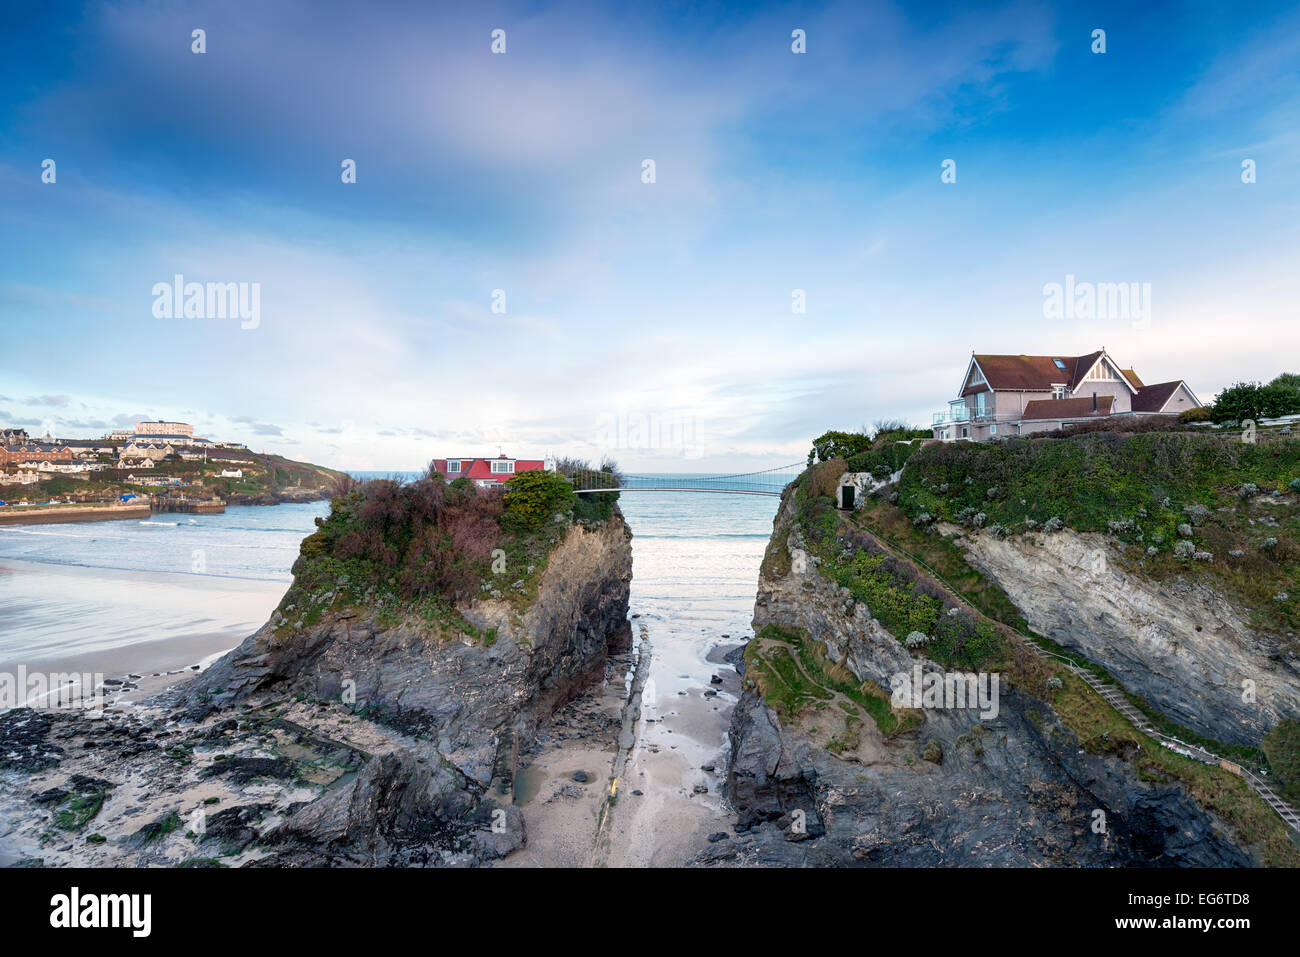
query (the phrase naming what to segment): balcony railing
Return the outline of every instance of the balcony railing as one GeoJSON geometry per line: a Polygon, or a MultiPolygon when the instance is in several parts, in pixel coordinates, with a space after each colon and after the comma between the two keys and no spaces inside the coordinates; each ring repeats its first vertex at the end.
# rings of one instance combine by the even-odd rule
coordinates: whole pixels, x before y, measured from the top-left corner
{"type": "Polygon", "coordinates": [[[956,423],[992,423],[1018,420],[1020,416],[1014,413],[1005,413],[999,414],[989,410],[982,410],[963,406],[960,406],[932,414],[932,426],[943,426],[956,423]]]}

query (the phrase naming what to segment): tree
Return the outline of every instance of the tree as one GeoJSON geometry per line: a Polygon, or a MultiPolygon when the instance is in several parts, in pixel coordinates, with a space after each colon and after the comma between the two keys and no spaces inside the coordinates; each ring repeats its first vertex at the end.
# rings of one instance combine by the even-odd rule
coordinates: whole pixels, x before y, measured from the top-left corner
{"type": "Polygon", "coordinates": [[[1257,382],[1238,382],[1223,391],[1215,400],[1212,417],[1216,423],[1283,416],[1300,413],[1300,376],[1293,373],[1283,373],[1266,385],[1261,385],[1257,382]]]}
{"type": "Polygon", "coordinates": [[[831,430],[814,439],[807,462],[810,466],[818,461],[824,462],[837,457],[846,459],[869,448],[872,442],[871,438],[860,432],[847,432],[831,430]]]}
{"type": "Polygon", "coordinates": [[[1276,378],[1269,383],[1270,386],[1280,386],[1292,390],[1300,395],[1300,374],[1287,372],[1279,374],[1276,378]]]}

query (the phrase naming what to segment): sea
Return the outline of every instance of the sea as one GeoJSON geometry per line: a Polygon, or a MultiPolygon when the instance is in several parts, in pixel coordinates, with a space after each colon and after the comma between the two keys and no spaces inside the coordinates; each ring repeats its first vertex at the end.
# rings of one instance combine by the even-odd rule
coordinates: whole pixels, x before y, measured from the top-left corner
{"type": "MultiPolygon", "coordinates": [[[[301,539],[315,529],[315,519],[328,513],[328,502],[267,506],[233,506],[218,515],[155,514],[147,520],[0,527],[0,671],[76,668],[114,674],[188,668],[232,648],[264,623],[288,587],[301,539]]],[[[714,646],[748,638],[759,568],[779,499],[767,496],[683,491],[628,491],[619,502],[633,534],[633,575],[630,612],[637,631],[644,625],[653,644],[655,696],[667,695],[708,681],[710,666],[705,657],[714,646]]],[[[357,473],[359,478],[386,477],[393,473],[357,473]]]]}

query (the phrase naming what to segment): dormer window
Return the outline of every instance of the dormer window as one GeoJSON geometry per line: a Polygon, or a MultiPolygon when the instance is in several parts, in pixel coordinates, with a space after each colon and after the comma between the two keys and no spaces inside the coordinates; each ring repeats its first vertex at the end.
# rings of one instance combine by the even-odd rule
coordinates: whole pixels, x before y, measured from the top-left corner
{"type": "Polygon", "coordinates": [[[515,464],[513,460],[493,460],[491,464],[491,470],[493,474],[513,474],[515,464]]]}
{"type": "Polygon", "coordinates": [[[459,473],[461,470],[461,462],[458,460],[447,460],[447,473],[459,473]]]}
{"type": "Polygon", "coordinates": [[[1055,386],[1052,391],[1052,399],[1064,399],[1066,396],[1066,388],[1063,386],[1055,386]]]}

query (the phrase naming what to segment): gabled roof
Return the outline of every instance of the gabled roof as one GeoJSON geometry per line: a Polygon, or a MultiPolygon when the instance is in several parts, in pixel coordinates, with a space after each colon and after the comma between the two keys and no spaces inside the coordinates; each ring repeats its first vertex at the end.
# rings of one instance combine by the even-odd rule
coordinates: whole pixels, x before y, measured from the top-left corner
{"type": "Polygon", "coordinates": [[[1112,410],[1113,397],[1108,395],[1096,397],[1097,409],[1093,411],[1093,397],[1081,397],[1061,399],[1032,400],[1027,402],[1021,419],[1034,420],[1080,418],[1110,415],[1112,410]]]}
{"type": "MultiPolygon", "coordinates": [[[[989,387],[996,391],[1050,391],[1055,384],[1069,384],[1074,378],[1078,361],[1077,357],[977,354],[973,358],[989,387]],[[1064,370],[1057,365],[1058,360],[1064,365],[1064,370]]],[[[978,387],[963,390],[963,395],[983,389],[978,387]]]]}
{"type": "MultiPolygon", "coordinates": [[[[1186,385],[1182,379],[1169,382],[1155,384],[1142,387],[1133,397],[1132,406],[1134,412],[1159,412],[1177,391],[1179,387],[1186,385]]],[[[1188,387],[1188,391],[1194,401],[1199,402],[1188,387]]]]}
{"type": "MultiPolygon", "coordinates": [[[[1083,356],[1052,356],[973,354],[971,363],[978,368],[992,391],[1051,391],[1055,386],[1064,385],[1071,391],[1077,388],[1096,364],[1103,359],[1114,366],[1114,362],[1103,349],[1083,356]]],[[[965,386],[971,375],[968,367],[961,394],[963,396],[984,390],[983,386],[965,386]]],[[[1138,388],[1127,375],[1123,374],[1120,380],[1134,393],[1138,388]]]]}
{"type": "Polygon", "coordinates": [[[1134,388],[1140,390],[1144,385],[1133,369],[1123,369],[1121,372],[1134,388]]]}

